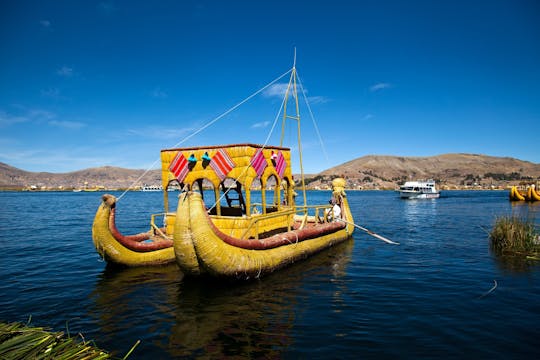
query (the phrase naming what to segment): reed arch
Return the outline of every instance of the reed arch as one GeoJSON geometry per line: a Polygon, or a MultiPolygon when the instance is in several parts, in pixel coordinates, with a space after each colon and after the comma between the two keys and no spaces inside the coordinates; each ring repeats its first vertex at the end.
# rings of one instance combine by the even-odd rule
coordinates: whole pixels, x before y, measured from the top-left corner
{"type": "Polygon", "coordinates": [[[207,211],[211,215],[234,216],[242,216],[248,214],[249,200],[246,201],[246,192],[244,186],[237,178],[227,177],[220,182],[218,187],[214,188],[215,198],[214,205],[207,211]]]}
{"type": "Polygon", "coordinates": [[[189,187],[191,191],[195,191],[200,193],[202,197],[205,204],[211,206],[217,202],[219,191],[216,192],[216,188],[210,179],[206,178],[196,178],[189,187]],[[212,194],[212,196],[208,195],[212,194]]]}

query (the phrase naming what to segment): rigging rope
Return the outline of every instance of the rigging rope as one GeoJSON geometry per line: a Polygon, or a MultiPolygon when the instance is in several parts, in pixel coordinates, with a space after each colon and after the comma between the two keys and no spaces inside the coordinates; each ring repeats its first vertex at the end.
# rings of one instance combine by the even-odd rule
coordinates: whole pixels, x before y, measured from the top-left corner
{"type": "MultiPolygon", "coordinates": [[[[286,99],[284,98],[279,109],[278,113],[277,113],[271,128],[267,137],[262,147],[261,146],[261,151],[265,149],[268,143],[273,131],[274,130],[277,123],[282,110],[286,99]]],[[[228,188],[214,203],[208,210],[209,211],[213,209],[228,193],[232,188],[228,188]]],[[[250,167],[246,167],[242,172],[239,177],[241,178],[249,168],[250,167]]],[[[284,73],[282,77],[286,75],[288,73],[284,73]]],[[[280,184],[276,184],[277,187],[280,184]]],[[[289,70],[290,71],[293,69],[289,70]]]]}
{"type": "MultiPolygon", "coordinates": [[[[207,128],[245,103],[278,81],[292,71],[292,68],[275,79],[246,98],[232,107],[203,126],[174,145],[173,146],[174,149],[189,139],[198,134],[207,128]]],[[[160,160],[158,157],[145,171],[142,175],[137,178],[122,194],[118,197],[117,202],[121,200],[124,195],[129,191],[149,172],[153,169],[160,160]]],[[[275,124],[273,124],[272,131],[275,126],[275,124]]],[[[268,141],[269,137],[265,140],[268,141]]]]}
{"type": "Polygon", "coordinates": [[[327,161],[328,164],[329,162],[329,158],[325,148],[324,143],[321,136],[316,122],[312,111],[307,98],[302,82],[299,75],[297,70],[296,74],[297,73],[298,82],[302,91],[303,96],[311,118],[314,125],[315,130],[321,144],[322,150],[327,161]]]}

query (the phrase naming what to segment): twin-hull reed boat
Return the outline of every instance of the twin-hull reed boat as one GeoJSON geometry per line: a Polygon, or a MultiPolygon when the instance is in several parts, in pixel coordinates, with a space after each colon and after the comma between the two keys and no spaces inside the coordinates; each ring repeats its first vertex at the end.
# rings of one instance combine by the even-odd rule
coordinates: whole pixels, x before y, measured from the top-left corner
{"type": "MultiPolygon", "coordinates": [[[[196,166],[183,182],[191,189],[181,194],[178,203],[173,235],[176,260],[185,275],[198,275],[206,273],[211,275],[238,278],[252,278],[264,275],[347,239],[353,233],[352,217],[345,192],[345,179],[333,179],[333,197],[341,208],[341,219],[334,219],[329,205],[296,205],[294,197],[294,181],[291,173],[289,148],[263,147],[259,145],[246,144],[219,147],[231,155],[232,161],[237,165],[229,172],[228,179],[222,180],[210,169],[196,166]],[[279,152],[284,158],[287,165],[281,176],[269,160],[272,152],[279,152]],[[254,157],[262,157],[267,166],[259,178],[253,164],[254,157]],[[203,178],[213,191],[200,191],[203,178]],[[258,195],[260,190],[260,202],[253,201],[254,189],[258,195]],[[209,194],[212,199],[205,199],[209,194]],[[213,204],[210,208],[205,204],[213,204]]],[[[194,153],[195,157],[217,149],[207,148],[167,150],[162,151],[163,172],[167,173],[168,164],[176,153],[194,153]]]]}
{"type": "MultiPolygon", "coordinates": [[[[162,181],[165,212],[161,214],[152,215],[150,232],[123,239],[114,224],[115,198],[105,194],[94,221],[93,236],[96,249],[106,260],[130,266],[156,264],[175,260],[184,274],[194,276],[207,274],[212,276],[245,279],[260,277],[348,239],[354,231],[354,223],[345,191],[346,181],[340,177],[332,180],[332,204],[308,205],[300,155],[301,181],[303,204],[297,204],[295,186],[291,168],[291,149],[282,146],[283,131],[280,146],[272,146],[252,144],[239,144],[166,149],[161,151],[162,181]],[[175,210],[170,207],[167,189],[172,186],[179,186],[182,190],[175,210]],[[164,216],[165,227],[161,228],[155,225],[155,218],[164,216]],[[335,219],[333,206],[338,206],[340,215],[335,219]]],[[[300,120],[298,112],[298,97],[296,93],[296,70],[293,66],[284,102],[283,123],[290,117],[286,112],[288,96],[292,93],[296,104],[296,115],[294,119],[300,120]]],[[[298,132],[299,148],[301,153],[300,136],[298,132]]]]}
{"type": "Polygon", "coordinates": [[[536,190],[536,186],[533,184],[525,188],[527,189],[521,189],[517,186],[513,186],[510,190],[509,197],[511,201],[540,201],[540,193],[536,190]]]}
{"type": "Polygon", "coordinates": [[[92,228],[93,243],[97,251],[103,259],[110,263],[128,266],[134,266],[157,265],[174,262],[175,258],[172,237],[171,227],[159,228],[155,223],[155,218],[160,214],[152,215],[151,220],[151,228],[148,232],[131,235],[124,235],[117,229],[116,222],[116,199],[113,195],[107,194],[102,195],[102,202],[97,211],[94,220],[92,228]]]}

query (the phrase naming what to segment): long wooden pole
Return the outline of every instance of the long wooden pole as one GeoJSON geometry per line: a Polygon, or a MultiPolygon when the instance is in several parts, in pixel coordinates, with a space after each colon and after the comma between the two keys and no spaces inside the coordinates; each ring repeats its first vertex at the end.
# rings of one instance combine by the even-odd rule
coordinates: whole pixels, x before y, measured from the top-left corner
{"type": "Polygon", "coordinates": [[[399,245],[399,243],[395,242],[384,237],[373,232],[368,229],[353,223],[346,221],[342,219],[336,219],[338,220],[353,226],[369,234],[370,235],[383,241],[390,244],[399,245]]]}

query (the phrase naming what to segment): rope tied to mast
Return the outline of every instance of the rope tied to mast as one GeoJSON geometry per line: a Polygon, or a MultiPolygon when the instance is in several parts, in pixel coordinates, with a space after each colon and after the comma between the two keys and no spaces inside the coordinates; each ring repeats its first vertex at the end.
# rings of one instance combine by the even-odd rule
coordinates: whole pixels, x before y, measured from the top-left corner
{"type": "MultiPolygon", "coordinates": [[[[221,114],[186,137],[171,147],[175,148],[178,147],[185,142],[194,136],[198,134],[224,117],[248,101],[268,88],[288,74],[292,71],[292,68],[264,86],[221,114]]],[[[126,193],[133,189],[136,184],[153,169],[160,160],[158,157],[143,173],[143,174],[136,179],[117,199],[117,201],[120,201],[126,193]]],[[[267,142],[270,136],[267,137],[267,142]]],[[[275,127],[275,123],[272,129],[275,127]]]]}

